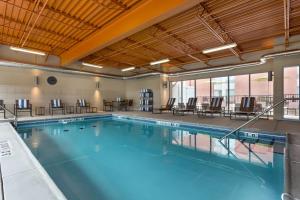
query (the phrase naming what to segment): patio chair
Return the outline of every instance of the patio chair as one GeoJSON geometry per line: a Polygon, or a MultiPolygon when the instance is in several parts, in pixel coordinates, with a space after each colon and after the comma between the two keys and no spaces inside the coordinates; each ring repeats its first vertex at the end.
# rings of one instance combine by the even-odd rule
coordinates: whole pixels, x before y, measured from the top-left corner
{"type": "Polygon", "coordinates": [[[246,116],[248,120],[250,116],[254,116],[258,113],[255,110],[255,101],[256,101],[255,97],[242,97],[240,106],[239,111],[231,112],[230,115],[230,120],[234,114],[235,118],[238,116],[246,116]]]}
{"type": "Polygon", "coordinates": [[[173,115],[178,114],[182,114],[183,116],[185,112],[192,112],[194,115],[196,108],[197,98],[189,98],[187,103],[185,107],[181,108],[179,108],[173,109],[173,115]]]}
{"type": "Polygon", "coordinates": [[[62,102],[61,99],[52,99],[50,102],[49,107],[49,111],[53,116],[53,112],[57,110],[61,110],[62,114],[65,114],[65,106],[62,102]]]}
{"type": "Polygon", "coordinates": [[[103,111],[113,111],[113,103],[111,101],[103,100],[103,111]],[[108,110],[106,109],[109,108],[108,110]]]}
{"type": "Polygon", "coordinates": [[[79,113],[82,113],[82,110],[85,110],[86,114],[90,108],[90,104],[88,103],[87,102],[85,99],[78,99],[76,105],[76,113],[78,113],[78,109],[79,109],[79,113]]]}
{"type": "Polygon", "coordinates": [[[199,118],[201,116],[206,116],[206,114],[210,114],[212,117],[214,113],[215,114],[220,114],[220,116],[221,116],[223,112],[222,107],[222,103],[224,98],[222,97],[213,97],[211,100],[210,104],[208,109],[201,110],[197,112],[199,118]]]}
{"type": "Polygon", "coordinates": [[[0,113],[3,113],[4,118],[6,118],[6,112],[5,107],[4,100],[0,100],[0,113]]]}
{"type": "Polygon", "coordinates": [[[29,103],[31,102],[27,99],[17,99],[15,104],[14,105],[14,112],[15,116],[18,116],[18,112],[29,112],[31,117],[32,115],[32,104],[29,103]]]}
{"type": "Polygon", "coordinates": [[[172,111],[173,109],[176,98],[169,98],[167,104],[163,106],[160,107],[162,108],[157,109],[153,109],[153,111],[151,112],[155,113],[154,110],[159,110],[159,113],[156,114],[159,114],[160,114],[164,111],[172,111]]]}
{"type": "Polygon", "coordinates": [[[127,110],[131,110],[129,109],[133,107],[133,99],[129,99],[128,101],[127,110]]]}

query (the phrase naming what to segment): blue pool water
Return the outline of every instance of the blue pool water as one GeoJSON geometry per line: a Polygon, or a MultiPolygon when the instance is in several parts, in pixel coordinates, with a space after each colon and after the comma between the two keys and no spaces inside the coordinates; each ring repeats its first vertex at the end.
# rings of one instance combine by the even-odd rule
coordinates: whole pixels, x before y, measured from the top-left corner
{"type": "Polygon", "coordinates": [[[197,129],[186,129],[165,126],[131,120],[114,118],[110,117],[65,123],[23,124],[18,127],[18,132],[32,152],[67,198],[72,200],[188,200],[278,200],[283,190],[283,155],[274,151],[283,150],[283,145],[268,141],[252,141],[246,140],[242,143],[234,138],[228,141],[230,151],[220,144],[216,135],[213,131],[197,129]],[[249,152],[249,148],[253,149],[253,153],[249,152]]]}

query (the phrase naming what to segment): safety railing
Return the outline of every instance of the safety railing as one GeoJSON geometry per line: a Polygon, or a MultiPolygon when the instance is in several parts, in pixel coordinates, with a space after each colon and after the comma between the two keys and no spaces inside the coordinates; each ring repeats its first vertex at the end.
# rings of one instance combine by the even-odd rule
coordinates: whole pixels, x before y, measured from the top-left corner
{"type": "Polygon", "coordinates": [[[0,109],[4,110],[13,116],[13,121],[15,128],[17,125],[17,116],[11,111],[5,107],[1,105],[0,104],[0,109]]]}
{"type": "Polygon", "coordinates": [[[218,140],[221,141],[238,132],[243,128],[254,121],[259,119],[259,118],[273,109],[277,107],[283,103],[289,100],[295,101],[300,99],[298,98],[292,97],[290,98],[285,98],[273,105],[267,108],[260,113],[256,115],[256,116],[240,126],[232,131],[225,135],[221,138],[218,140]]]}

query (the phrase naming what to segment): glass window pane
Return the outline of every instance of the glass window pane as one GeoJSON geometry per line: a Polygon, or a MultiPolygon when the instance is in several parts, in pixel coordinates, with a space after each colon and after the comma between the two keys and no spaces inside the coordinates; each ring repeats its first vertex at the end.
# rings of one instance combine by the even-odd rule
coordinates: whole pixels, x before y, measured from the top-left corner
{"type": "Polygon", "coordinates": [[[230,100],[229,107],[230,105],[229,109],[232,110],[236,110],[239,108],[241,100],[242,97],[249,96],[249,76],[247,73],[246,75],[242,75],[232,76],[229,77],[229,89],[230,87],[229,94],[230,95],[229,102],[230,100]]]}
{"type": "Polygon", "coordinates": [[[228,83],[228,77],[220,77],[216,78],[212,78],[211,90],[212,92],[212,97],[224,97],[222,104],[222,107],[226,107],[227,103],[228,83]]]}
{"type": "Polygon", "coordinates": [[[209,104],[210,100],[210,79],[200,79],[196,80],[196,96],[197,98],[198,106],[201,106],[203,104],[209,104]]]}
{"type": "Polygon", "coordinates": [[[183,95],[183,103],[187,103],[189,98],[191,98],[195,97],[195,81],[193,80],[189,80],[181,82],[183,83],[182,91],[183,95]]]}
{"type": "Polygon", "coordinates": [[[170,87],[171,91],[171,96],[172,98],[176,98],[175,105],[177,105],[180,101],[181,103],[181,81],[177,81],[179,82],[171,82],[171,89],[170,87]]]}
{"type": "MultiPolygon", "coordinates": [[[[293,97],[298,98],[299,96],[299,68],[298,66],[296,67],[288,67],[284,68],[284,94],[285,98],[291,98],[293,97]]],[[[299,101],[295,101],[289,100],[291,101],[287,101],[284,106],[284,118],[293,119],[299,119],[299,101]]]]}
{"type": "MultiPolygon", "coordinates": [[[[251,90],[250,92],[251,96],[255,97],[257,106],[263,109],[264,109],[273,104],[273,81],[268,81],[268,73],[258,73],[256,74],[251,74],[250,76],[251,86],[251,90]]],[[[271,113],[268,114],[272,114],[272,111],[271,113]]]]}

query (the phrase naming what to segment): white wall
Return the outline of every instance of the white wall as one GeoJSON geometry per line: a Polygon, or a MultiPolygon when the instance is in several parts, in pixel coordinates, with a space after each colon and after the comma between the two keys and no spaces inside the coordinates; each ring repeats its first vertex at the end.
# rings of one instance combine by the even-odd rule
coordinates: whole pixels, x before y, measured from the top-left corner
{"type": "Polygon", "coordinates": [[[16,99],[21,98],[29,98],[34,106],[48,106],[51,99],[58,98],[62,99],[63,102],[69,105],[75,105],[77,99],[84,98],[94,106],[102,110],[102,105],[103,99],[114,99],[119,96],[125,96],[125,86],[122,80],[116,80],[96,77],[61,73],[44,71],[32,69],[28,69],[5,67],[0,67],[0,99],[4,100],[8,107],[12,109],[16,99]],[[49,85],[46,81],[49,76],[55,76],[58,80],[57,85],[49,85]],[[40,83],[39,85],[35,85],[34,80],[35,75],[39,77],[40,83]],[[100,81],[100,89],[96,89],[96,81],[100,81]]]}
{"type": "Polygon", "coordinates": [[[152,76],[154,77],[149,77],[137,79],[126,80],[126,98],[135,100],[134,101],[134,109],[138,111],[139,105],[139,92],[143,89],[152,89],[154,97],[154,107],[157,108],[166,103],[167,99],[169,96],[169,89],[167,88],[163,88],[163,81],[167,79],[166,77],[158,76],[152,76]]]}

